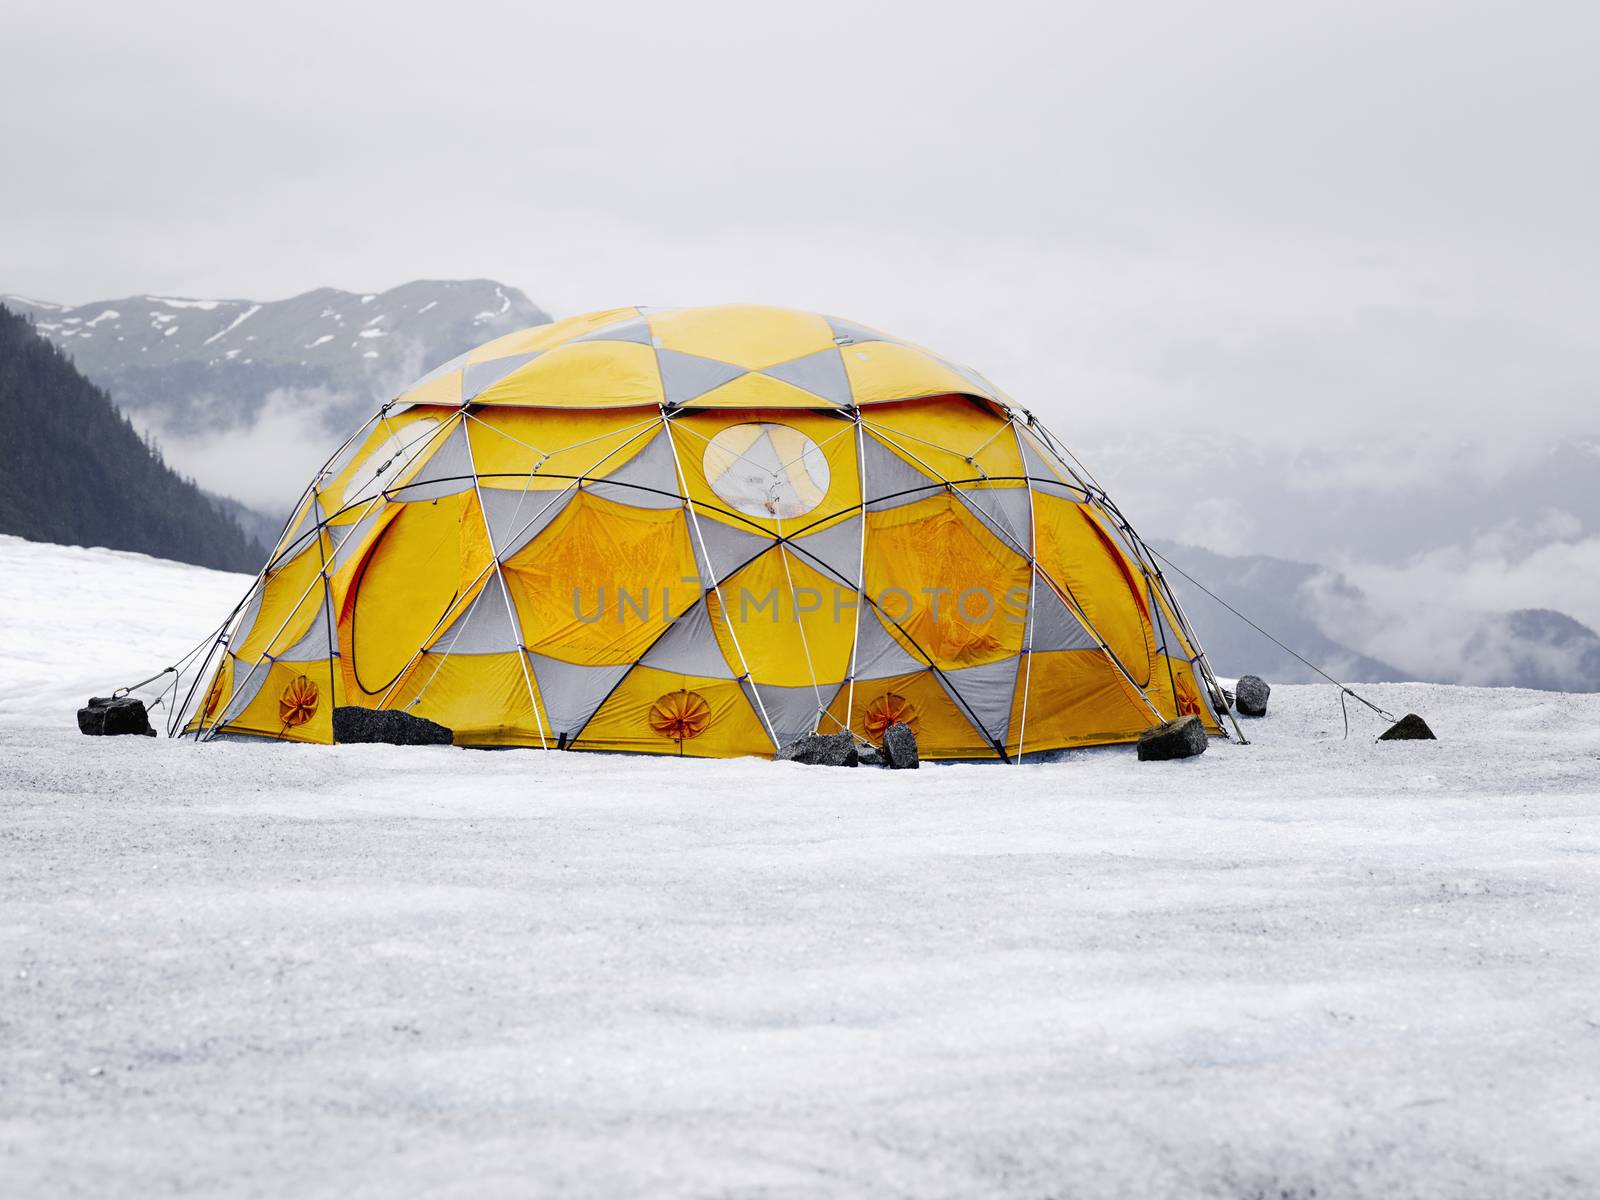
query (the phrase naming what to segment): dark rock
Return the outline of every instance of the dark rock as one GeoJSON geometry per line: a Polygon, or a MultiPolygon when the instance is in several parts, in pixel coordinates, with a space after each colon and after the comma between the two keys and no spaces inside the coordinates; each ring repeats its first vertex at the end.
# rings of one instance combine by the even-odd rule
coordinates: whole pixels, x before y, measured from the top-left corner
{"type": "Polygon", "coordinates": [[[890,769],[918,769],[920,761],[918,749],[914,733],[905,723],[895,722],[886,727],[883,735],[882,754],[890,769]]]}
{"type": "Polygon", "coordinates": [[[1236,697],[1234,692],[1224,688],[1220,689],[1222,702],[1219,707],[1225,712],[1234,710],[1236,702],[1236,697]]]}
{"type": "Polygon", "coordinates": [[[131,697],[95,697],[90,699],[87,706],[78,710],[77,717],[80,733],[91,736],[139,735],[155,737],[156,733],[149,723],[146,709],[142,701],[131,697]]]}
{"type": "Polygon", "coordinates": [[[1403,717],[1389,729],[1379,736],[1378,741],[1399,740],[1437,740],[1435,735],[1423,719],[1413,712],[1403,717]]]}
{"type": "Polygon", "coordinates": [[[1184,716],[1146,730],[1140,737],[1137,746],[1138,759],[1142,761],[1159,761],[1197,756],[1207,749],[1207,736],[1203,725],[1197,716],[1184,716]]]}
{"type": "Polygon", "coordinates": [[[1271,688],[1261,677],[1246,674],[1236,682],[1235,707],[1238,714],[1249,717],[1262,717],[1266,715],[1271,688]]]}
{"type": "Polygon", "coordinates": [[[881,767],[887,765],[881,752],[876,748],[869,746],[865,748],[858,748],[858,766],[881,767]]]}
{"type": "Polygon", "coordinates": [[[396,710],[379,710],[353,706],[335,707],[333,714],[333,736],[336,743],[373,743],[405,746],[426,745],[451,745],[453,740],[453,731],[437,723],[396,710]]]}
{"type": "Polygon", "coordinates": [[[781,748],[774,755],[775,761],[791,761],[809,765],[838,766],[854,767],[858,765],[859,757],[853,735],[847,731],[829,735],[813,734],[803,736],[781,748]]]}

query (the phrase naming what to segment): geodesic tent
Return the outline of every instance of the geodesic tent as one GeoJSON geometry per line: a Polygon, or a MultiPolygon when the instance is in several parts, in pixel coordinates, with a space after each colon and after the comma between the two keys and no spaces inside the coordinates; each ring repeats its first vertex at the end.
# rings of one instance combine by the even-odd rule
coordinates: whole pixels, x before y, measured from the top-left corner
{"type": "Polygon", "coordinates": [[[316,475],[256,584],[227,623],[181,717],[186,733],[330,742],[335,705],[398,709],[449,726],[459,744],[721,756],[766,755],[805,732],[849,729],[874,743],[893,720],[910,724],[926,758],[1013,758],[1033,751],[1132,740],[1157,721],[1192,712],[1217,734],[1213,680],[1148,552],[1103,493],[1034,420],[979,375],[874,330],[812,313],[739,305],[687,310],[616,309],[535,327],[494,340],[436,369],[373,417],[316,475]]]}

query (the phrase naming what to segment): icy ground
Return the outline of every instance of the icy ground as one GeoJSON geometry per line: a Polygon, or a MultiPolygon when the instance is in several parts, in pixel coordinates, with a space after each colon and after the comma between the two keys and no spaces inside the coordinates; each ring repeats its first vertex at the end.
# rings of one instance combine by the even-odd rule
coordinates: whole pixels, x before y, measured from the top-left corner
{"type": "Polygon", "coordinates": [[[1594,1196],[1600,1189],[1600,697],[1394,684],[1370,690],[1388,708],[1423,712],[1443,741],[1375,745],[1376,721],[1356,714],[1348,742],[1329,689],[1279,688],[1249,747],[1219,745],[1189,763],[1141,764],[1124,748],[1039,767],[959,766],[900,773],[519,752],[187,744],[79,737],[70,711],[84,694],[151,671],[230,607],[243,581],[145,558],[0,542],[0,1195],[592,1196],[1463,1197],[1594,1196]]]}

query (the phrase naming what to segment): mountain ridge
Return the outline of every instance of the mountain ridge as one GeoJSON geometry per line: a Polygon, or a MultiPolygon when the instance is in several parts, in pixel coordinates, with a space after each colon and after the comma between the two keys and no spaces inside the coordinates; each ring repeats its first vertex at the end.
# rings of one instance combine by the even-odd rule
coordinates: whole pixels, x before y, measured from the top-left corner
{"type": "Polygon", "coordinates": [[[0,422],[8,432],[0,441],[0,531],[43,542],[106,546],[221,569],[253,572],[258,569],[266,551],[191,481],[181,478],[116,408],[108,394],[85,378],[61,349],[37,334],[27,318],[0,304],[0,422]]]}

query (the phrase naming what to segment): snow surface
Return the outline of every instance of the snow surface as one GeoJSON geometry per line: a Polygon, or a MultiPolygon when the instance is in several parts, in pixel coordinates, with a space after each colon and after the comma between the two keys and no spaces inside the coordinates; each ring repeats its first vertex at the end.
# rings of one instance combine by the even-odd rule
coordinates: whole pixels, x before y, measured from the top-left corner
{"type": "Polygon", "coordinates": [[[71,712],[84,696],[151,673],[222,618],[247,581],[145,557],[0,540],[0,1192],[7,1195],[536,1195],[1444,1197],[1595,1196],[1600,1178],[1600,697],[1418,685],[1372,687],[1384,706],[1424,713],[1441,742],[1375,744],[1376,720],[1355,712],[1348,742],[1331,688],[1280,687],[1247,748],[1217,743],[1192,762],[1141,765],[1127,748],[1078,753],[1050,766],[938,766],[911,773],[529,752],[211,744],[79,737],[71,712]]]}

